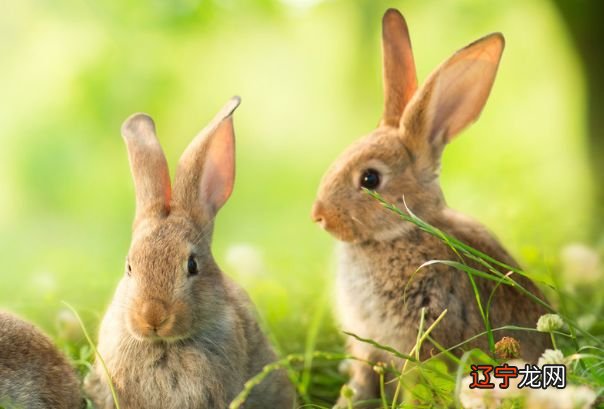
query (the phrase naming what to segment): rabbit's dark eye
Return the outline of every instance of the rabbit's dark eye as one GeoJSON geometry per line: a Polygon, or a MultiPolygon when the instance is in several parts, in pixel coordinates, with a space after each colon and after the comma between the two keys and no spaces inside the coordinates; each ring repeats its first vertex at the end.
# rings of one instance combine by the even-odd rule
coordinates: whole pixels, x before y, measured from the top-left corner
{"type": "Polygon", "coordinates": [[[361,187],[371,190],[375,190],[379,186],[381,178],[380,173],[376,170],[371,168],[366,170],[361,174],[360,183],[361,187]]]}
{"type": "Polygon", "coordinates": [[[127,262],[127,275],[130,276],[131,276],[131,272],[132,272],[131,266],[129,262],[127,262]]]}
{"type": "Polygon", "coordinates": [[[198,273],[198,268],[197,264],[193,255],[191,255],[188,260],[187,269],[188,269],[188,273],[190,276],[199,274],[198,273]]]}

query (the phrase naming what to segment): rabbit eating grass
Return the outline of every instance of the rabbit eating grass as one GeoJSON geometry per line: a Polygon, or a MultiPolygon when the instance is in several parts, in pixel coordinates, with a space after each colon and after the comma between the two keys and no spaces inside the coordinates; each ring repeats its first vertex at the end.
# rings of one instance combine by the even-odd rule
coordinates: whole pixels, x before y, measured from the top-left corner
{"type": "MultiPolygon", "coordinates": [[[[323,177],[312,211],[312,219],[340,241],[338,271],[336,281],[338,314],[344,330],[395,348],[403,353],[409,353],[416,341],[421,308],[425,308],[426,329],[446,308],[447,314],[430,335],[443,346],[451,347],[485,330],[470,280],[465,273],[441,263],[428,264],[416,272],[423,263],[432,260],[460,260],[450,248],[438,239],[381,207],[377,201],[364,192],[363,188],[378,192],[386,200],[404,209],[405,203],[411,211],[430,224],[500,261],[515,267],[517,263],[487,229],[475,221],[447,207],[438,180],[441,154],[446,144],[478,117],[490,93],[504,46],[503,36],[498,33],[485,36],[455,53],[431,74],[418,90],[413,56],[406,21],[397,10],[389,9],[383,17],[383,70],[385,101],[383,115],[378,128],[348,148],[332,165],[323,177]]],[[[511,286],[502,284],[496,290],[489,312],[492,328],[513,325],[533,328],[544,309],[511,286]]],[[[355,402],[379,397],[378,378],[371,366],[359,361],[352,361],[349,385],[356,391],[355,402]]],[[[495,332],[495,337],[512,336],[519,340],[523,358],[534,362],[549,344],[545,335],[522,331],[495,332]]],[[[372,362],[392,362],[393,357],[366,343],[350,339],[347,347],[351,355],[372,362]]],[[[475,278],[481,299],[484,304],[497,284],[493,280],[475,278]]],[[[531,280],[514,275],[514,279],[538,297],[542,296],[531,280]]],[[[424,359],[438,349],[426,342],[419,355],[424,359]]],[[[489,350],[484,336],[471,345],[489,350]]],[[[338,405],[346,406],[342,397],[338,405]]],[[[397,387],[391,381],[386,387],[397,387]]],[[[484,268],[474,263],[473,268],[484,268]]]]}
{"type": "MultiPolygon", "coordinates": [[[[265,365],[276,360],[275,354],[258,326],[253,306],[246,293],[221,272],[211,253],[211,240],[215,215],[229,197],[233,188],[235,167],[234,134],[232,114],[240,102],[237,97],[230,100],[209,125],[193,140],[180,159],[172,191],[166,160],[155,134],[155,128],[151,118],[143,114],[132,115],[123,125],[122,132],[127,147],[136,195],[136,209],[131,246],[128,255],[124,275],[100,327],[98,351],[104,359],[121,407],[127,409],[224,409],[243,388],[246,381],[260,372],[265,365]]],[[[262,382],[254,388],[242,407],[246,409],[290,408],[294,399],[293,389],[284,371],[274,371],[262,382]]],[[[103,366],[97,361],[85,384],[86,391],[99,409],[115,408],[103,366]]]]}

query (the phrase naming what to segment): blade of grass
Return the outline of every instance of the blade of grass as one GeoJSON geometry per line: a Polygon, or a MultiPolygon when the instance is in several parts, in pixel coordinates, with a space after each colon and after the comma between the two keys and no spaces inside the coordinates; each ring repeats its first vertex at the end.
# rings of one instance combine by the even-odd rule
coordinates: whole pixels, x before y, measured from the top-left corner
{"type": "Polygon", "coordinates": [[[328,297],[328,291],[324,291],[324,293],[316,307],[307,334],[305,346],[305,353],[304,368],[299,386],[299,390],[300,394],[306,403],[310,403],[310,396],[308,395],[308,391],[311,380],[311,373],[313,356],[321,323],[323,319],[328,297]]]}
{"type": "Polygon", "coordinates": [[[415,356],[417,361],[420,361],[420,340],[422,336],[424,323],[425,323],[425,319],[426,307],[422,307],[420,313],[420,320],[418,332],[417,334],[416,343],[411,352],[409,353],[411,354],[413,353],[413,349],[415,350],[415,356]]]}
{"type": "MultiPolygon", "coordinates": [[[[364,189],[366,193],[375,199],[385,208],[395,213],[405,220],[414,224],[422,230],[440,239],[452,248],[457,254],[461,254],[479,263],[484,266],[496,276],[504,275],[490,264],[496,265],[508,271],[512,271],[520,276],[533,280],[535,279],[518,268],[499,261],[488,255],[460,241],[425,222],[414,214],[405,204],[407,214],[394,205],[389,203],[380,195],[376,192],[364,189]]],[[[596,337],[587,331],[578,326],[568,315],[557,312],[575,331],[588,338],[599,345],[604,345],[604,341],[596,337]]],[[[551,306],[521,286],[514,280],[510,279],[519,290],[551,312],[556,312],[551,306]]],[[[483,272],[474,274],[486,278],[490,278],[483,272]]],[[[542,281],[538,282],[552,288],[551,283],[546,283],[542,281]]]]}
{"type": "Polygon", "coordinates": [[[404,354],[393,348],[389,346],[381,344],[371,339],[364,338],[350,332],[342,331],[347,335],[351,336],[359,341],[372,345],[379,349],[390,353],[396,357],[414,362],[418,362],[413,356],[404,354]]]}
{"type": "MultiPolygon", "coordinates": [[[[444,318],[448,311],[449,310],[445,309],[428,328],[422,335],[423,336],[419,337],[417,342],[414,348],[417,352],[420,350],[423,343],[429,335],[434,329],[444,318]]],[[[419,354],[418,356],[418,362],[419,360],[419,354]]]]}
{"type": "MultiPolygon", "coordinates": [[[[382,206],[398,215],[404,219],[418,226],[420,229],[437,237],[452,247],[453,251],[464,250],[468,255],[472,255],[501,267],[508,271],[513,271],[518,274],[530,278],[531,277],[516,267],[508,265],[495,259],[488,255],[460,241],[453,237],[446,234],[439,229],[427,223],[417,216],[405,205],[406,209],[408,213],[405,213],[394,205],[388,202],[380,195],[376,192],[365,189],[365,192],[380,202],[382,206]]],[[[550,284],[544,283],[542,283],[548,285],[550,284]]]]}
{"type": "Polygon", "coordinates": [[[92,349],[94,354],[101,364],[105,374],[116,409],[120,409],[118,398],[107,367],[104,360],[98,351],[87,330],[81,318],[75,308],[65,301],[61,301],[74,315],[78,321],[80,326],[87,341],[92,349]]]}
{"type": "MultiPolygon", "coordinates": [[[[425,319],[425,308],[422,308],[420,316],[420,327],[418,333],[416,343],[409,353],[410,357],[415,351],[416,357],[416,362],[420,362],[420,357],[419,353],[422,345],[425,340],[433,330],[442,320],[446,314],[448,310],[446,308],[428,328],[424,334],[423,332],[423,327],[425,319]]],[[[400,393],[400,389],[402,385],[402,378],[406,370],[407,365],[410,360],[405,360],[405,361],[401,369],[401,373],[399,376],[398,383],[392,400],[392,404],[391,409],[394,409],[398,403],[398,397],[400,393]]]]}
{"type": "MultiPolygon", "coordinates": [[[[233,400],[229,405],[229,409],[239,409],[245,402],[254,388],[258,385],[271,373],[276,370],[283,369],[291,367],[295,363],[304,363],[306,358],[306,354],[291,354],[286,357],[264,366],[261,372],[248,380],[244,385],[243,389],[233,400]]],[[[342,354],[318,351],[313,351],[313,359],[321,359],[337,361],[345,359],[351,359],[368,362],[346,354],[342,354]]]]}

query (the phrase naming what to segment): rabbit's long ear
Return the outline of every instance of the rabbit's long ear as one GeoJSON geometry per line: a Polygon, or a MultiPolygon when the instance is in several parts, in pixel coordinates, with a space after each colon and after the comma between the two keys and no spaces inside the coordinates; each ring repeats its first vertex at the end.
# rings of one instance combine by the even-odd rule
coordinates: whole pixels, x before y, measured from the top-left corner
{"type": "Polygon", "coordinates": [[[383,17],[382,29],[383,73],[384,99],[385,97],[384,110],[381,125],[398,126],[405,107],[413,96],[417,88],[417,77],[408,28],[405,19],[397,9],[388,9],[383,17]]]}
{"type": "Polygon", "coordinates": [[[202,223],[212,219],[230,196],[233,188],[235,173],[235,143],[232,113],[240,105],[240,97],[233,97],[219,112],[209,124],[194,139],[181,156],[175,176],[173,206],[188,212],[197,222],[202,223]]]}
{"type": "Polygon", "coordinates": [[[417,154],[432,153],[432,157],[437,162],[444,146],[468,125],[478,118],[486,102],[493,84],[504,46],[504,37],[499,33],[493,33],[474,42],[457,52],[432,73],[426,82],[418,91],[403,114],[401,125],[407,146],[417,154]]]}
{"type": "Polygon", "coordinates": [[[122,125],[121,132],[127,148],[132,176],[134,181],[136,200],[136,210],[135,223],[141,216],[159,216],[166,215],[169,211],[171,188],[168,167],[163,151],[156,136],[154,121],[146,114],[139,113],[131,116],[122,125]]]}

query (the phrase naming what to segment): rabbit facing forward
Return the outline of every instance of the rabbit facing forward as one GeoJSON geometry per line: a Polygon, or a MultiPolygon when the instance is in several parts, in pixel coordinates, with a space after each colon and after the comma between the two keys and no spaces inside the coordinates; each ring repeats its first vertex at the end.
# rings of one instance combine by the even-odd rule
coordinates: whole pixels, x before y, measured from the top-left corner
{"type": "Polygon", "coordinates": [[[49,338],[33,325],[24,321],[9,313],[0,311],[0,407],[11,408],[44,409],[77,409],[84,406],[80,391],[80,383],[76,375],[75,370],[69,363],[67,359],[55,346],[49,338]]]}
{"type": "MultiPolygon", "coordinates": [[[[166,159],[156,137],[153,120],[144,114],[136,114],[125,121],[121,131],[127,147],[136,196],[136,209],[131,246],[129,250],[124,274],[100,327],[98,352],[104,359],[121,407],[125,409],[223,409],[244,387],[244,383],[262,370],[263,366],[276,360],[275,354],[259,327],[253,306],[246,293],[226,276],[217,265],[211,253],[211,240],[215,215],[232,193],[235,168],[234,134],[232,114],[240,102],[236,96],[228,102],[212,121],[191,143],[180,158],[172,191],[166,159]]],[[[293,389],[284,371],[274,371],[254,389],[242,407],[247,409],[290,408],[294,399],[293,389]]],[[[102,365],[97,360],[85,383],[85,390],[99,409],[114,408],[114,403],[102,365]]]]}
{"type": "MultiPolygon", "coordinates": [[[[331,166],[322,179],[312,211],[312,218],[339,241],[339,258],[336,282],[338,316],[344,330],[395,348],[406,354],[415,345],[421,308],[426,307],[426,325],[430,324],[447,308],[447,314],[431,334],[442,346],[451,347],[485,330],[470,281],[466,274],[443,264],[430,264],[417,271],[418,267],[430,260],[460,260],[448,247],[436,238],[381,207],[379,203],[364,192],[363,188],[375,191],[400,208],[405,206],[425,221],[501,262],[517,267],[517,263],[487,229],[475,221],[447,207],[438,180],[441,154],[446,144],[478,117],[490,93],[504,46],[503,36],[498,33],[488,35],[461,49],[436,69],[419,89],[407,26],[403,17],[397,10],[389,9],[383,17],[383,73],[385,100],[383,115],[378,128],[349,147],[331,166]]],[[[533,328],[544,309],[511,286],[501,284],[496,290],[489,313],[492,326],[515,325],[533,328]]],[[[352,361],[349,385],[356,391],[355,401],[373,399],[379,397],[378,378],[371,366],[361,362],[352,361]]],[[[496,337],[511,335],[520,341],[523,359],[534,361],[549,344],[546,336],[525,331],[497,332],[496,337]]],[[[368,344],[350,339],[347,347],[353,356],[370,361],[392,362],[392,357],[368,344]]],[[[482,302],[488,299],[496,284],[491,280],[475,278],[482,302]]],[[[514,279],[541,299],[541,293],[530,280],[514,275],[514,279]]],[[[426,343],[420,354],[424,358],[428,357],[433,346],[426,343]]],[[[487,349],[486,336],[471,345],[487,349]]]]}

